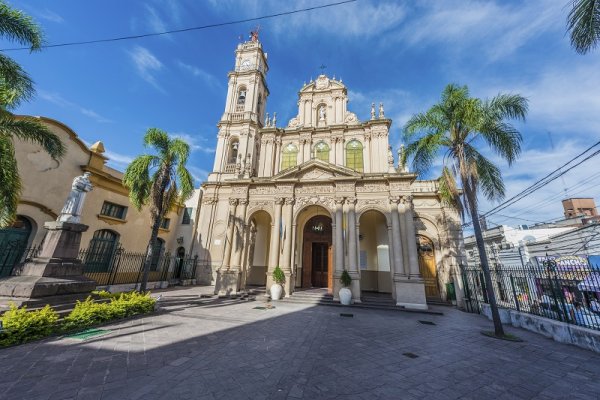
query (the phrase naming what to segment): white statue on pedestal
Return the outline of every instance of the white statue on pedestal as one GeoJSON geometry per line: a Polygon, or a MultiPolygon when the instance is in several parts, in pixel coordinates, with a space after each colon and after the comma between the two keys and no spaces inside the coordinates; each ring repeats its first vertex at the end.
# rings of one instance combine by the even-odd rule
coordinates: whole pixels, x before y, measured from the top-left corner
{"type": "Polygon", "coordinates": [[[91,172],[86,172],[81,176],[77,176],[73,181],[71,191],[56,221],[63,222],[80,223],[80,219],[86,194],[91,191],[93,187],[89,179],[91,172]]]}
{"type": "Polygon", "coordinates": [[[319,110],[319,116],[320,121],[325,121],[326,115],[326,111],[325,106],[321,106],[319,110]]]}

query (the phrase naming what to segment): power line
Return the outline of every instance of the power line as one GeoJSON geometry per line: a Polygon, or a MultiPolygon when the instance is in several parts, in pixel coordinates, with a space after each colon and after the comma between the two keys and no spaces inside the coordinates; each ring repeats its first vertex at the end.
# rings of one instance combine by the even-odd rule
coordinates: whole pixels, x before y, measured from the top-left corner
{"type": "MultiPolygon", "coordinates": [[[[124,36],[102,39],[51,44],[41,46],[41,48],[49,48],[73,46],[130,40],[164,35],[178,33],[200,30],[225,26],[273,18],[321,9],[333,7],[358,1],[359,0],[345,0],[343,1],[305,8],[250,18],[206,25],[179,29],[135,35],[124,36]]],[[[15,51],[30,50],[30,47],[19,47],[17,48],[12,48],[0,49],[0,51],[15,51]]]]}
{"type": "Polygon", "coordinates": [[[600,150],[597,150],[593,153],[575,164],[564,170],[561,170],[588,152],[596,146],[600,145],[600,140],[587,149],[563,165],[537,181],[521,192],[483,214],[482,216],[490,216],[497,212],[502,210],[524,198],[556,179],[560,177],[579,165],[600,153],[600,150]]]}

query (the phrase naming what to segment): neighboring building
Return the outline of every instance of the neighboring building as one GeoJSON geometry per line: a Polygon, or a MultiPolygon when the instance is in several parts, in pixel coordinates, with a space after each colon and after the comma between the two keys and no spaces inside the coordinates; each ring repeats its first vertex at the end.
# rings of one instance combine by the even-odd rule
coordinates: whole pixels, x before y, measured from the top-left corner
{"type": "Polygon", "coordinates": [[[594,223],[564,232],[555,234],[545,239],[527,245],[528,256],[531,260],[535,257],[556,256],[572,255],[577,256],[585,256],[600,255],[600,223],[594,223]]]}
{"type": "Polygon", "coordinates": [[[204,184],[197,248],[201,258],[212,262],[217,293],[235,293],[251,285],[271,285],[272,270],[280,265],[286,276],[285,295],[303,288],[325,287],[337,298],[340,274],[346,268],[353,278],[352,289],[354,301],[361,301],[361,290],[391,294],[398,305],[415,308],[426,308],[426,299],[445,299],[446,284],[456,279],[462,254],[462,241],[459,215],[456,211],[441,205],[436,181],[421,181],[401,167],[396,168],[389,140],[391,121],[384,116],[383,104],[376,110],[373,104],[369,121],[359,121],[356,115],[348,110],[348,90],[342,81],[322,75],[299,90],[298,113],[284,128],[278,127],[275,112],[271,120],[265,112],[269,91],[266,78],[268,70],[267,55],[256,37],[237,46],[234,71],[228,73],[228,90],[224,113],[218,124],[218,141],[213,170],[204,184]]]}
{"type": "MultiPolygon", "coordinates": [[[[38,117],[40,121],[59,137],[66,146],[66,154],[59,164],[36,144],[15,140],[15,151],[22,183],[22,193],[17,212],[17,219],[12,228],[0,230],[0,276],[8,275],[13,265],[27,248],[38,246],[44,238],[46,231],[43,227],[45,222],[55,220],[60,212],[70,191],[73,179],[86,171],[91,172],[91,180],[94,188],[86,197],[81,222],[90,228],[82,234],[81,248],[88,248],[97,260],[108,263],[113,252],[119,247],[131,252],[145,252],[150,236],[150,214],[147,207],[138,212],[129,202],[128,191],[122,184],[122,173],[105,165],[104,146],[100,141],[88,148],[69,127],[51,118],[38,117]]],[[[191,241],[184,238],[193,236],[193,225],[179,225],[187,212],[183,207],[168,213],[159,233],[160,251],[175,254],[183,245],[187,254],[191,249],[191,241]],[[178,236],[185,239],[178,241],[178,236]]],[[[188,206],[194,222],[197,208],[193,203],[188,206]]],[[[98,269],[102,269],[103,265],[94,265],[98,269]]]]}
{"type": "MultiPolygon", "coordinates": [[[[552,236],[573,230],[576,227],[567,227],[529,228],[525,225],[515,228],[504,225],[482,231],[486,248],[486,253],[490,262],[494,265],[521,265],[525,263],[529,260],[528,247],[530,243],[534,243],[545,240],[552,236]]],[[[476,267],[480,265],[479,253],[477,247],[474,234],[464,238],[464,244],[467,258],[467,262],[470,267],[476,267]]]]}
{"type": "Polygon", "coordinates": [[[562,200],[565,218],[568,219],[582,216],[589,217],[598,216],[598,214],[594,199],[592,198],[570,198],[562,200]]]}

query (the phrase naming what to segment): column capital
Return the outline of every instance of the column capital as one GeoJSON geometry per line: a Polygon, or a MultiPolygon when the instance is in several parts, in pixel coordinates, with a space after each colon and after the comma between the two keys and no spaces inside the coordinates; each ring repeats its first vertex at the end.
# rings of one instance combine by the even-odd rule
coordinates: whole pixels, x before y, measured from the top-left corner
{"type": "Polygon", "coordinates": [[[281,205],[283,204],[285,199],[283,198],[275,198],[275,204],[277,205],[281,205]]]}
{"type": "Polygon", "coordinates": [[[390,204],[396,204],[396,205],[400,203],[401,202],[401,198],[398,196],[394,196],[389,198],[390,204]]]}
{"type": "Polygon", "coordinates": [[[295,199],[293,198],[286,198],[285,200],[285,204],[288,205],[293,205],[295,203],[295,199]]]}
{"type": "Polygon", "coordinates": [[[238,199],[234,198],[230,198],[229,201],[230,206],[236,206],[238,203],[238,199]]]}
{"type": "Polygon", "coordinates": [[[413,201],[413,196],[411,195],[407,195],[401,197],[402,204],[404,204],[408,206],[412,207],[413,201]]]}
{"type": "Polygon", "coordinates": [[[334,198],[334,203],[337,205],[343,205],[345,201],[345,198],[341,197],[337,198],[334,198]]]}
{"type": "Polygon", "coordinates": [[[249,200],[247,199],[239,199],[239,204],[243,205],[247,205],[249,204],[249,200]]]}
{"type": "Polygon", "coordinates": [[[354,197],[347,197],[346,200],[346,204],[351,205],[355,205],[357,201],[358,200],[354,197]]]}

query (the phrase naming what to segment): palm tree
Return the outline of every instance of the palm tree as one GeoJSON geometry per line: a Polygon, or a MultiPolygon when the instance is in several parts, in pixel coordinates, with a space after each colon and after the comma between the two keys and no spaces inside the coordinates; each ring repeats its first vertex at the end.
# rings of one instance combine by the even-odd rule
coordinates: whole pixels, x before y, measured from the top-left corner
{"type": "Polygon", "coordinates": [[[185,167],[189,154],[189,145],[183,140],[176,138],[170,138],[166,132],[156,128],[149,128],[144,137],[144,145],[153,147],[156,151],[156,155],[147,154],[141,155],[134,159],[126,169],[123,179],[123,183],[129,190],[129,199],[138,210],[149,203],[152,223],[151,237],[148,245],[140,291],[146,291],[149,272],[157,239],[159,227],[167,212],[178,203],[181,203],[190,198],[193,192],[193,181],[190,173],[185,167]]]}
{"type": "MultiPolygon", "coordinates": [[[[8,226],[14,221],[21,192],[21,182],[15,157],[14,138],[39,144],[53,159],[58,160],[65,154],[65,148],[59,138],[40,122],[33,118],[23,117],[16,118],[11,111],[24,101],[30,100],[35,93],[32,80],[19,64],[0,52],[0,228],[8,226]]],[[[28,46],[33,51],[39,50],[43,40],[42,32],[29,16],[8,6],[4,2],[0,2],[0,37],[28,46]]]]}
{"type": "Polygon", "coordinates": [[[571,44],[579,54],[585,54],[596,47],[600,41],[600,0],[573,0],[573,9],[568,13],[567,24],[567,29],[570,33],[571,44]]]}
{"type": "Polygon", "coordinates": [[[510,165],[514,162],[520,153],[522,138],[518,130],[506,121],[510,119],[524,120],[528,109],[528,100],[519,95],[499,94],[490,100],[486,100],[470,97],[468,88],[450,84],[443,91],[440,102],[431,107],[428,111],[414,115],[406,124],[404,128],[405,141],[409,142],[405,150],[402,162],[406,162],[407,156],[413,156],[412,166],[420,174],[427,171],[443,152],[442,171],[439,181],[439,192],[443,201],[458,208],[463,217],[465,209],[471,217],[493,318],[496,336],[504,336],[495,298],[478,213],[478,193],[481,192],[488,200],[501,200],[506,193],[500,170],[475,147],[478,143],[487,145],[510,165]],[[462,194],[456,182],[458,177],[462,186],[462,194]]]}

